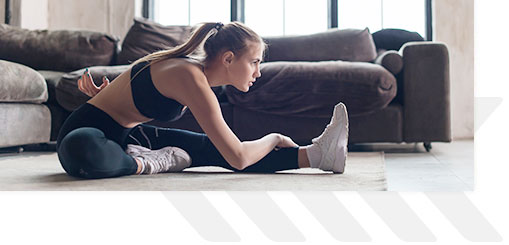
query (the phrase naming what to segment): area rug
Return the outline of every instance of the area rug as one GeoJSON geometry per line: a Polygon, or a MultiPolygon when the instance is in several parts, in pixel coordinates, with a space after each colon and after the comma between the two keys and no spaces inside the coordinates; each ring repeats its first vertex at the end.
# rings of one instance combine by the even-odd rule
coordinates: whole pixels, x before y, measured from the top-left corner
{"type": "Polygon", "coordinates": [[[302,169],[281,171],[273,174],[236,173],[220,167],[204,167],[188,168],[184,172],[174,173],[167,173],[152,175],[136,175],[105,179],[89,180],[75,178],[67,175],[60,166],[56,153],[45,153],[28,152],[14,155],[0,156],[0,191],[7,191],[21,190],[26,191],[104,191],[226,191],[360,191],[382,191],[387,189],[387,185],[383,152],[350,152],[347,159],[345,174],[334,174],[316,169],[302,169]]]}

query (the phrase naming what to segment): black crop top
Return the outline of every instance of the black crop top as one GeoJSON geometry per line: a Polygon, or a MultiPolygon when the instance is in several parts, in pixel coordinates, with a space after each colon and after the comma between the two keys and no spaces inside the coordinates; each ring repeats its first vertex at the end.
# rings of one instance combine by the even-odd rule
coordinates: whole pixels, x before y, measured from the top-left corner
{"type": "Polygon", "coordinates": [[[132,67],[130,77],[131,75],[131,89],[134,103],[139,112],[146,117],[163,121],[174,121],[180,118],[186,110],[183,110],[184,106],[175,100],[164,96],[154,86],[150,73],[150,66],[148,62],[140,62],[132,67]],[[134,77],[137,72],[138,74],[134,77]]]}

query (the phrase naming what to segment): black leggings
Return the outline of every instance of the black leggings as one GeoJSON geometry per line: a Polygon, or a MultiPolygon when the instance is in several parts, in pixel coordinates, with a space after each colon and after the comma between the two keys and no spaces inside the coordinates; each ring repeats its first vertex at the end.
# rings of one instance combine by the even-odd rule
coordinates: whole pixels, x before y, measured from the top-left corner
{"type": "Polygon", "coordinates": [[[274,150],[258,162],[240,171],[230,166],[205,134],[178,129],[164,128],[141,124],[133,128],[124,128],[103,111],[90,104],[86,103],[74,111],[65,122],[60,131],[57,141],[57,150],[59,159],[65,171],[72,176],[86,178],[104,178],[135,174],[137,170],[137,165],[134,159],[125,152],[127,145],[132,144],[141,145],[147,148],[155,150],[168,146],[178,147],[184,150],[191,156],[192,162],[190,167],[207,166],[218,166],[239,172],[272,173],[277,171],[298,168],[297,154],[299,148],[283,148],[277,151],[274,150]]]}

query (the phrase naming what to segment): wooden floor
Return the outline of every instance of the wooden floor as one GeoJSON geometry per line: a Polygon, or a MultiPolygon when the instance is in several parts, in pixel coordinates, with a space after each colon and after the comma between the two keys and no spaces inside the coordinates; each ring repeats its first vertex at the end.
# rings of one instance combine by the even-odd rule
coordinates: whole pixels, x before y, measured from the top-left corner
{"type": "Polygon", "coordinates": [[[422,144],[376,144],[358,145],[351,147],[350,151],[385,151],[386,174],[388,186],[388,191],[472,191],[474,188],[474,140],[457,140],[450,143],[432,143],[432,148],[430,152],[426,152],[422,144]]]}

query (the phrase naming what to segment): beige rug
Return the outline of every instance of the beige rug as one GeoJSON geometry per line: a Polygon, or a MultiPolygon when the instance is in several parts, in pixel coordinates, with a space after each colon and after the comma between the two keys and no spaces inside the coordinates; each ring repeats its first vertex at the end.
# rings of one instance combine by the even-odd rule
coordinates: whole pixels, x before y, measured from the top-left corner
{"type": "Polygon", "coordinates": [[[13,190],[77,190],[98,191],[102,190],[115,191],[123,190],[132,191],[212,191],[233,190],[274,191],[278,190],[309,191],[319,190],[336,191],[372,191],[387,190],[387,185],[385,175],[385,168],[383,152],[351,152],[348,156],[346,169],[344,174],[334,174],[315,169],[303,169],[282,171],[275,174],[263,174],[237,173],[218,167],[206,167],[190,168],[180,173],[167,173],[154,175],[128,176],[116,178],[93,180],[86,180],[74,178],[65,174],[58,161],[56,153],[27,153],[0,156],[0,191],[13,190]]]}

